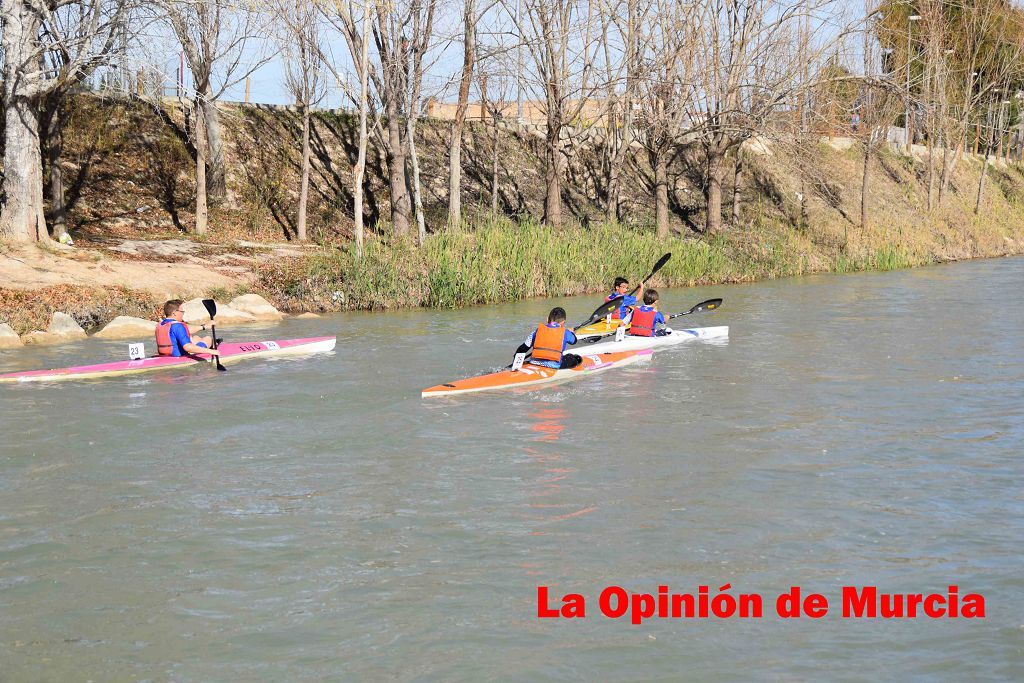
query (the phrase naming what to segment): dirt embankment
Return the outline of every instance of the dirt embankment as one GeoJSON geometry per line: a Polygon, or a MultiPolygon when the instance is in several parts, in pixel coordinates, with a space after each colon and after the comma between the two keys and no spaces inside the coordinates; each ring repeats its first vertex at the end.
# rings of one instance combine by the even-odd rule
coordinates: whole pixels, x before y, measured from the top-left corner
{"type": "MultiPolygon", "coordinates": [[[[544,212],[543,140],[532,133],[474,123],[466,129],[462,202],[469,224],[499,226],[462,246],[468,251],[453,261],[449,236],[437,235],[431,248],[419,250],[390,235],[386,160],[377,145],[371,145],[365,191],[370,259],[358,262],[346,257],[351,238],[351,171],[356,158],[355,118],[342,113],[318,112],[312,124],[313,169],[310,183],[309,234],[315,246],[295,242],[301,119],[289,110],[229,106],[221,107],[227,176],[227,193],[212,197],[209,236],[193,236],[194,152],[180,110],[138,102],[111,102],[84,96],[74,99],[62,166],[67,184],[69,228],[77,246],[0,247],[0,303],[6,302],[0,318],[22,333],[45,326],[52,310],[71,312],[87,329],[118,315],[153,310],[164,298],[232,294],[253,289],[281,308],[316,310],[341,306],[458,305],[491,300],[487,280],[493,272],[544,274],[575,258],[573,242],[588,241],[601,219],[606,166],[594,144],[572,145],[563,194],[566,210],[580,223],[575,231],[563,231],[549,251],[523,250],[524,228],[544,212]],[[490,216],[492,162],[498,156],[498,217],[490,216]],[[476,261],[482,262],[478,285],[468,287],[476,261]]],[[[974,200],[983,163],[977,156],[959,158],[943,203],[928,200],[928,163],[924,147],[911,156],[885,149],[870,165],[867,225],[860,226],[861,151],[838,140],[793,145],[759,140],[746,145],[740,181],[730,172],[724,180],[726,205],[739,196],[739,220],[726,216],[721,235],[703,235],[703,168],[699,150],[685,149],[674,159],[668,176],[672,239],[720,251],[723,277],[745,280],[811,272],[893,267],[1024,252],[1024,170],[1019,164],[990,164],[982,210],[975,215],[974,200]]],[[[423,120],[417,134],[428,230],[446,231],[448,122],[423,120]]],[[[623,218],[629,227],[614,226],[615,234],[652,233],[654,175],[645,151],[638,147],[623,166],[623,218]]],[[[607,258],[577,265],[589,272],[603,273],[607,258]]],[[[638,247],[635,238],[612,248],[628,255],[638,247]]],[[[554,273],[551,282],[580,282],[576,275],[554,273]]],[[[511,298],[532,289],[512,286],[511,298]]]]}

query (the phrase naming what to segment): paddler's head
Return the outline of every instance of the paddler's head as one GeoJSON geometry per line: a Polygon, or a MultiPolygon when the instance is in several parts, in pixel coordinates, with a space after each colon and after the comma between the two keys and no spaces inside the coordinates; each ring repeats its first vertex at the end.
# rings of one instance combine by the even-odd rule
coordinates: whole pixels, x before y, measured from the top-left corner
{"type": "Polygon", "coordinates": [[[163,307],[164,317],[167,318],[175,318],[177,313],[184,315],[183,302],[181,299],[173,299],[166,302],[163,307]]]}
{"type": "Polygon", "coordinates": [[[629,287],[629,282],[626,278],[622,277],[617,277],[614,281],[614,288],[615,292],[623,296],[627,291],[629,287]]]}
{"type": "Polygon", "coordinates": [[[659,300],[659,296],[657,290],[653,289],[649,289],[644,292],[643,299],[644,304],[648,306],[652,306],[656,307],[659,300]]]}
{"type": "Polygon", "coordinates": [[[550,312],[547,320],[549,324],[564,324],[566,317],[566,313],[564,309],[560,307],[555,307],[550,312]]]}

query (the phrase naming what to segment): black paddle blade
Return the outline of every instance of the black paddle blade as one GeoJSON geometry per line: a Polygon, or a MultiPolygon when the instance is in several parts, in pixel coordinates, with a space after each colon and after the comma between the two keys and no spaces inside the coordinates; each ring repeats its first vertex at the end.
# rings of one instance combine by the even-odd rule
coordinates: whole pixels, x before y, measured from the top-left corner
{"type": "Polygon", "coordinates": [[[658,272],[671,258],[671,254],[670,252],[663,255],[655,265],[651,272],[651,276],[658,272]]]}
{"type": "Polygon", "coordinates": [[[621,305],[621,298],[617,298],[601,304],[587,320],[575,325],[573,329],[587,325],[604,317],[607,313],[621,305]]]}
{"type": "Polygon", "coordinates": [[[215,300],[211,299],[205,299],[201,301],[208,312],[211,319],[215,318],[217,309],[215,300]]]}
{"type": "Polygon", "coordinates": [[[680,313],[672,314],[667,318],[672,319],[684,316],[709,310],[714,310],[721,306],[723,300],[720,298],[715,298],[704,301],[697,304],[688,311],[680,313]]]}
{"type": "Polygon", "coordinates": [[[690,312],[693,313],[701,312],[705,310],[713,310],[721,306],[724,299],[718,298],[705,301],[698,304],[693,307],[690,312]]]}

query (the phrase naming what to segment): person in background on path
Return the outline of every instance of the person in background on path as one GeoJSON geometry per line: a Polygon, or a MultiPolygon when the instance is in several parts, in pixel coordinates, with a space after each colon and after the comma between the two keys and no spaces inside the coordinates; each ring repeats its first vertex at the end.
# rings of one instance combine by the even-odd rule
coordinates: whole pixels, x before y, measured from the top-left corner
{"type": "Polygon", "coordinates": [[[658,311],[659,296],[656,289],[648,289],[643,296],[644,304],[634,309],[630,323],[629,334],[633,336],[642,336],[646,337],[661,336],[672,333],[670,328],[660,329],[655,328],[659,323],[665,326],[666,320],[663,314],[658,311]]]}
{"type": "MultiPolygon", "coordinates": [[[[623,277],[617,277],[614,282],[613,292],[605,298],[605,303],[620,298],[622,299],[620,307],[612,311],[612,320],[624,320],[628,319],[630,308],[638,303],[638,298],[626,293],[629,288],[629,281],[623,277]]],[[[642,296],[644,292],[644,287],[642,282],[638,289],[638,295],[642,296]]]]}
{"type": "Polygon", "coordinates": [[[577,339],[573,331],[565,327],[566,313],[562,307],[555,307],[550,311],[546,323],[541,323],[535,331],[517,348],[516,353],[525,353],[532,348],[532,355],[526,362],[536,365],[558,369],[566,369],[575,367],[582,362],[581,356],[565,352],[567,346],[577,343],[577,339]]]}
{"type": "MultiPolygon", "coordinates": [[[[219,350],[210,348],[213,340],[209,337],[203,337],[193,340],[191,335],[193,331],[183,321],[184,314],[183,301],[179,299],[171,299],[164,304],[164,318],[158,325],[156,329],[156,340],[158,356],[181,356],[201,353],[213,355],[220,355],[219,350]]],[[[205,331],[207,326],[201,325],[199,329],[205,331]]]]}

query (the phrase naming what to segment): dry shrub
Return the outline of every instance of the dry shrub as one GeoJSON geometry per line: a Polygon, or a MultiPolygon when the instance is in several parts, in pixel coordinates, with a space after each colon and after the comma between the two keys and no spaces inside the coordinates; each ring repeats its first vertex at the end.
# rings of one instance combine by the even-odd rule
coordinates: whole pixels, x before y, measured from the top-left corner
{"type": "Polygon", "coordinates": [[[119,315],[127,315],[157,320],[160,303],[149,293],[122,287],[103,288],[68,285],[58,285],[32,291],[16,289],[0,288],[0,310],[4,311],[0,322],[7,322],[19,334],[25,334],[33,330],[46,330],[53,311],[60,311],[72,316],[87,332],[98,329],[119,315]]]}

